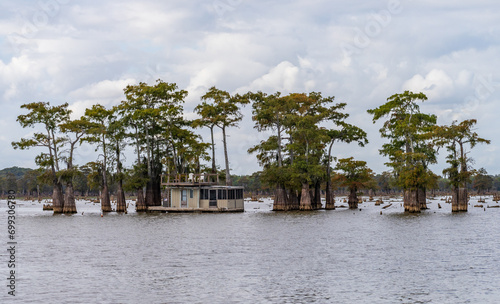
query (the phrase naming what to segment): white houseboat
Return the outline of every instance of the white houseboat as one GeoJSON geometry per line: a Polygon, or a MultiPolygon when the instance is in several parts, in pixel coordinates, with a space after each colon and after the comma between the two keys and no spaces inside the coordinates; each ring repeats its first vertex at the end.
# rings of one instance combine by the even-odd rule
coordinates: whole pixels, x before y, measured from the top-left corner
{"type": "Polygon", "coordinates": [[[148,211],[175,212],[243,212],[244,208],[243,187],[237,186],[227,186],[219,185],[218,174],[190,174],[163,175],[161,183],[165,190],[165,195],[161,206],[152,206],[148,207],[148,211]]]}

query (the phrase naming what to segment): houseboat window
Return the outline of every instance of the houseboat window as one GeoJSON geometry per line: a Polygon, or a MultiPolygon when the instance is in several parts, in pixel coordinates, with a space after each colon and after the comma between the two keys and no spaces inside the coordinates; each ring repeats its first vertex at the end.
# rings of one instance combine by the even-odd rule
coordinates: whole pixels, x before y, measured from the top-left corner
{"type": "Polygon", "coordinates": [[[201,189],[200,192],[200,199],[204,200],[208,200],[209,198],[209,190],[207,189],[201,189]]]}
{"type": "Polygon", "coordinates": [[[190,193],[190,198],[193,198],[193,192],[194,192],[191,188],[190,193]]]}
{"type": "Polygon", "coordinates": [[[234,189],[230,189],[229,191],[228,189],[228,199],[233,200],[231,199],[235,199],[235,191],[234,189]]]}
{"type": "Polygon", "coordinates": [[[236,189],[236,199],[243,199],[243,189],[236,189]]]}
{"type": "Polygon", "coordinates": [[[226,200],[227,198],[227,193],[225,189],[219,189],[218,192],[218,199],[222,200],[226,200]]]}

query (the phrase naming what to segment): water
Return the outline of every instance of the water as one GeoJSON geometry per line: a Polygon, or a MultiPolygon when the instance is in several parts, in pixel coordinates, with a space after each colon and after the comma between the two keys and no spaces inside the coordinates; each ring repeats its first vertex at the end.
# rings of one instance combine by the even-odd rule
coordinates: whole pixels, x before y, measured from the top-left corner
{"type": "MultiPolygon", "coordinates": [[[[276,213],[269,211],[270,203],[246,203],[246,212],[233,214],[136,214],[131,206],[127,215],[110,213],[101,218],[98,205],[78,203],[79,214],[68,216],[42,212],[39,203],[18,201],[16,237],[18,242],[16,254],[16,302],[23,303],[500,303],[500,209],[469,208],[469,213],[451,214],[450,205],[434,199],[429,205],[430,209],[418,215],[405,215],[399,201],[394,201],[392,207],[384,210],[367,202],[360,205],[361,210],[338,209],[334,211],[276,213]],[[438,201],[444,207],[438,210],[438,201]]],[[[7,247],[5,201],[0,201],[0,245],[7,247]]],[[[11,301],[4,278],[0,288],[0,304],[11,301]]],[[[5,249],[1,251],[0,278],[8,277],[5,249]]],[[[496,205],[490,198],[485,205],[496,205]]]]}

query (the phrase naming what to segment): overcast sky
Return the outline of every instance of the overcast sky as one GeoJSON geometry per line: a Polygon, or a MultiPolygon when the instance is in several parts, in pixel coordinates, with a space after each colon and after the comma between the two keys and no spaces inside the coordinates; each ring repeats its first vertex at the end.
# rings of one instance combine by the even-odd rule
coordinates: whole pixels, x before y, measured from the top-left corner
{"type": "MultiPolygon", "coordinates": [[[[383,141],[366,110],[383,104],[388,96],[408,90],[427,93],[429,100],[421,105],[422,111],[437,114],[439,124],[450,124],[453,120],[478,119],[477,132],[483,137],[492,140],[492,145],[476,147],[471,154],[476,168],[485,167],[490,174],[500,174],[499,137],[497,132],[500,119],[500,76],[498,71],[500,48],[500,4],[493,0],[422,0],[346,1],[306,0],[268,1],[229,0],[109,1],[39,0],[0,1],[0,113],[1,141],[0,167],[18,166],[35,168],[34,156],[42,150],[18,151],[11,149],[11,142],[31,133],[34,129],[21,129],[15,118],[24,112],[19,108],[21,104],[36,101],[50,101],[52,105],[68,102],[76,115],[82,115],[85,108],[97,103],[110,107],[124,99],[123,87],[140,82],[152,84],[157,78],[174,83],[190,92],[185,105],[186,117],[193,118],[192,110],[210,86],[236,93],[261,90],[268,93],[279,91],[283,93],[319,91],[325,96],[335,96],[336,102],[347,102],[348,121],[367,131],[370,143],[365,148],[342,144],[334,146],[334,157],[353,157],[366,161],[375,172],[387,170],[378,151],[383,141]]],[[[247,149],[268,135],[255,132],[251,119],[251,106],[243,110],[245,117],[240,126],[229,130],[230,163],[234,174],[249,174],[259,170],[255,156],[246,154],[247,149]]],[[[98,157],[91,147],[81,147],[77,153],[76,163],[83,164],[98,157]]],[[[217,134],[217,163],[223,167],[222,142],[217,134]]],[[[445,151],[441,151],[441,164],[432,168],[441,175],[445,151]]],[[[134,158],[129,156],[126,165],[130,166],[134,158]]]]}

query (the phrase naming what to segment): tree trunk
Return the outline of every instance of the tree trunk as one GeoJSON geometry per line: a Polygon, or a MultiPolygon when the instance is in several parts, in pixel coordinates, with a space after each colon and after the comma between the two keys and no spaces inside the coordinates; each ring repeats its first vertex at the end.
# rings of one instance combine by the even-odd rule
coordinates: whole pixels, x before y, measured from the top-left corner
{"type": "Polygon", "coordinates": [[[357,190],[356,188],[351,188],[350,191],[349,198],[348,196],[348,201],[349,209],[357,209],[358,207],[358,205],[357,190]]]}
{"type": "Polygon", "coordinates": [[[125,196],[121,180],[118,181],[117,190],[117,202],[116,211],[119,212],[125,212],[127,211],[126,207],[126,203],[125,196]]]}
{"type": "Polygon", "coordinates": [[[286,202],[286,210],[299,210],[300,208],[299,198],[296,193],[296,191],[292,189],[291,191],[290,189],[286,202]]]}
{"type": "Polygon", "coordinates": [[[273,211],[285,211],[287,210],[286,197],[286,193],[284,187],[278,185],[276,188],[275,193],[275,197],[273,205],[273,211]]]}
{"type": "Polygon", "coordinates": [[[319,210],[317,209],[322,209],[321,196],[321,185],[318,181],[315,185],[314,192],[314,202],[313,209],[319,210]]]}
{"type": "Polygon", "coordinates": [[[421,210],[425,210],[428,209],[426,202],[426,189],[424,188],[419,188],[418,191],[418,199],[420,207],[421,210]]]}
{"type": "Polygon", "coordinates": [[[153,183],[151,179],[147,182],[146,188],[146,192],[145,199],[146,206],[154,206],[154,196],[153,183]]]}
{"type": "Polygon", "coordinates": [[[326,200],[325,209],[328,210],[335,210],[335,199],[334,192],[332,188],[331,184],[329,180],[327,180],[326,187],[326,200]]]}
{"type": "Polygon", "coordinates": [[[63,209],[63,213],[75,213],[77,212],[75,200],[73,184],[72,182],[68,182],[66,188],[65,201],[63,209]]]}
{"type": "Polygon", "coordinates": [[[62,185],[61,183],[56,181],[54,184],[52,197],[53,203],[53,212],[56,213],[63,213],[64,203],[64,198],[63,194],[62,185]]]}
{"type": "Polygon", "coordinates": [[[232,180],[231,180],[229,164],[227,148],[227,140],[226,136],[225,127],[222,128],[223,136],[223,143],[224,149],[225,163],[226,181],[226,185],[231,186],[232,184],[232,180]]]}
{"type": "Polygon", "coordinates": [[[101,208],[102,212],[111,212],[112,210],[111,204],[110,201],[110,197],[108,187],[106,183],[105,183],[101,191],[101,208]]]}
{"type": "Polygon", "coordinates": [[[418,198],[418,191],[416,190],[404,190],[404,206],[405,212],[414,213],[419,213],[420,211],[420,204],[418,198]]]}
{"type": "Polygon", "coordinates": [[[161,184],[160,175],[159,173],[154,176],[153,187],[153,206],[161,206],[161,184]]]}
{"type": "MultiPolygon", "coordinates": [[[[210,128],[211,134],[211,139],[212,157],[212,165],[211,172],[212,174],[216,174],[217,172],[216,168],[215,151],[215,147],[213,131],[214,126],[213,124],[210,128]]],[[[212,181],[215,181],[216,177],[214,176],[211,177],[212,181]]]]}
{"type": "Polygon", "coordinates": [[[300,210],[305,211],[313,210],[311,198],[309,190],[309,184],[307,183],[302,183],[302,188],[300,202],[300,207],[299,205],[300,210]]]}
{"type": "Polygon", "coordinates": [[[467,189],[465,188],[454,188],[452,191],[452,197],[451,201],[452,205],[452,212],[467,212],[468,210],[468,196],[467,189]]]}
{"type": "Polygon", "coordinates": [[[136,212],[143,212],[147,211],[147,206],[144,197],[144,193],[142,187],[138,189],[137,190],[136,208],[136,212]]]}

